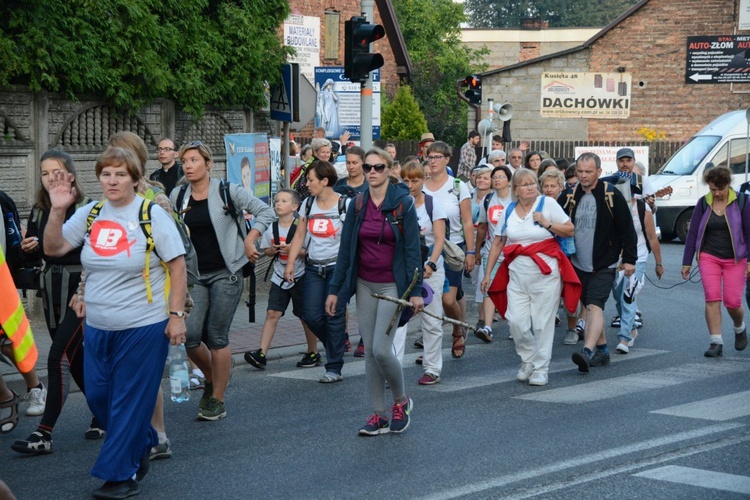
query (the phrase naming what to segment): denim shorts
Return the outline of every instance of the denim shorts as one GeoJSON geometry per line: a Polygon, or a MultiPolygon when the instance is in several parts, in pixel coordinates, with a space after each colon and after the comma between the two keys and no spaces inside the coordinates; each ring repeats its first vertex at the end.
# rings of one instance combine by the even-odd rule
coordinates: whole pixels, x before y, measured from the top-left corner
{"type": "Polygon", "coordinates": [[[199,346],[202,341],[211,349],[220,349],[229,346],[228,333],[243,291],[243,285],[242,270],[232,274],[227,268],[218,271],[202,274],[197,282],[190,291],[195,304],[186,320],[187,336],[186,347],[191,348],[199,346]]]}

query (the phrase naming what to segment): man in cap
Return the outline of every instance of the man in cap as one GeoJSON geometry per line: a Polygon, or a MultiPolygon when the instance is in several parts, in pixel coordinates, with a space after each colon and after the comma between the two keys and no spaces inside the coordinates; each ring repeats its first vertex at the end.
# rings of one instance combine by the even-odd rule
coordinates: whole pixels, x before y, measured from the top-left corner
{"type": "Polygon", "coordinates": [[[420,141],[418,145],[419,149],[418,156],[423,162],[427,156],[427,149],[435,140],[434,135],[429,132],[422,134],[420,141]]]}
{"type": "Polygon", "coordinates": [[[635,166],[636,162],[634,153],[632,149],[626,147],[618,150],[616,154],[617,170],[627,177],[631,179],[631,184],[639,187],[643,198],[653,207],[653,199],[654,191],[648,178],[632,174],[639,174],[635,166]]]}

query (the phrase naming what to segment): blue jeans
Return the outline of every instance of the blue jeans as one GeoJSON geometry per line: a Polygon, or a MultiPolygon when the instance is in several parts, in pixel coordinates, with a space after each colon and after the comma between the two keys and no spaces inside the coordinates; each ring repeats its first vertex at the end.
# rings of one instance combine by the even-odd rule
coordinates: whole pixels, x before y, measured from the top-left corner
{"type": "Polygon", "coordinates": [[[346,301],[338,300],[335,316],[331,317],[325,313],[325,303],[333,276],[335,265],[325,267],[311,266],[306,266],[305,279],[303,285],[305,299],[302,306],[302,315],[303,319],[310,329],[323,344],[326,351],[326,371],[334,372],[340,374],[344,363],[343,358],[345,346],[345,331],[346,301]]]}
{"type": "Polygon", "coordinates": [[[211,349],[220,349],[229,346],[228,333],[243,291],[242,270],[232,274],[227,268],[214,272],[202,274],[190,293],[194,301],[194,306],[186,320],[187,337],[186,348],[198,347],[202,341],[211,349]]]}
{"type": "MultiPolygon", "coordinates": [[[[621,322],[620,331],[617,338],[628,342],[632,340],[632,332],[637,310],[636,296],[631,303],[627,303],[624,299],[624,293],[629,279],[624,278],[616,285],[613,284],[613,295],[616,302],[616,306],[621,322]]],[[[636,262],[634,275],[637,280],[641,281],[645,272],[646,262],[636,262]]]]}

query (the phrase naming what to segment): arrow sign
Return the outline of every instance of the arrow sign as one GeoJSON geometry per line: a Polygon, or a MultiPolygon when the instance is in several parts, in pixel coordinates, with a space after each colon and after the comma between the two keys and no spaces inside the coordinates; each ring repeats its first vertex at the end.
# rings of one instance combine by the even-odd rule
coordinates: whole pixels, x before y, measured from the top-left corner
{"type": "Polygon", "coordinates": [[[710,80],[712,79],[712,75],[708,74],[702,74],[696,73],[694,74],[689,76],[690,79],[696,82],[703,80],[710,80]]]}
{"type": "Polygon", "coordinates": [[[283,65],[281,84],[271,89],[270,110],[270,119],[279,121],[288,122],[293,122],[294,86],[293,69],[292,64],[288,63],[283,65]]]}

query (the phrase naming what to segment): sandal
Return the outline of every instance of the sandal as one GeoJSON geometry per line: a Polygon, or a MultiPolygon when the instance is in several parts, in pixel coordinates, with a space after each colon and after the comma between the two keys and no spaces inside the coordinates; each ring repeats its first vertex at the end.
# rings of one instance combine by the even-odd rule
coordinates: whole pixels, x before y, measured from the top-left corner
{"type": "Polygon", "coordinates": [[[0,419],[0,434],[6,434],[15,429],[19,421],[19,413],[18,411],[20,399],[16,393],[11,390],[13,397],[6,401],[0,403],[0,414],[5,414],[3,410],[10,409],[10,412],[8,416],[0,419]]]}
{"type": "Polygon", "coordinates": [[[456,336],[455,332],[453,335],[453,340],[452,349],[451,353],[453,358],[460,358],[464,356],[465,350],[465,343],[466,337],[465,333],[462,328],[460,335],[456,336]]]}
{"type": "Polygon", "coordinates": [[[423,356],[421,355],[415,359],[415,363],[418,365],[422,365],[423,363],[423,356]]]}

